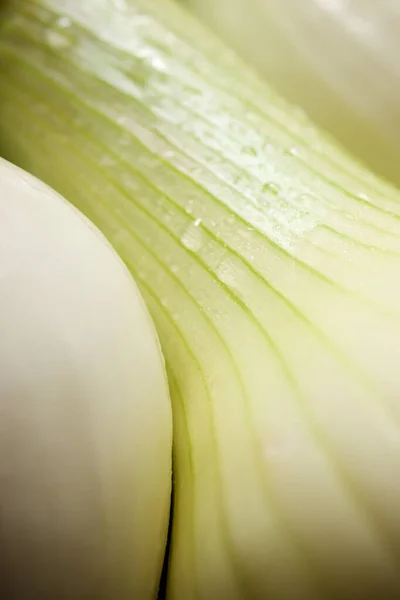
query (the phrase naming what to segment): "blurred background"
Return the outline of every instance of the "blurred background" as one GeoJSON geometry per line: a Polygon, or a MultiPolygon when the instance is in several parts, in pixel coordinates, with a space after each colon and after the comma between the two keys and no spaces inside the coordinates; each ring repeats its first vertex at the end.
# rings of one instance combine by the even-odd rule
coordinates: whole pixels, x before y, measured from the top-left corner
{"type": "Polygon", "coordinates": [[[244,58],[254,66],[286,99],[302,108],[312,119],[326,130],[351,152],[379,174],[400,186],[400,171],[398,165],[400,153],[400,64],[398,58],[400,54],[400,0],[179,0],[206,22],[244,58]]]}

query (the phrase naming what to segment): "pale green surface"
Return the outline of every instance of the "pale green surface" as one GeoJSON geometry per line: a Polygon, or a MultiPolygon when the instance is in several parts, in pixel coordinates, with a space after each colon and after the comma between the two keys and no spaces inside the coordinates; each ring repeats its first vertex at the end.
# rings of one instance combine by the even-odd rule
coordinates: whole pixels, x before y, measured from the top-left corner
{"type": "Polygon", "coordinates": [[[188,0],[184,3],[209,25],[242,56],[255,66],[268,82],[276,88],[282,96],[304,109],[310,117],[374,170],[400,186],[400,113],[399,109],[400,91],[400,71],[398,57],[400,50],[400,3],[396,0],[188,0]]]}
{"type": "Polygon", "coordinates": [[[109,0],[49,0],[45,2],[18,2],[14,11],[4,15],[0,33],[0,136],[2,153],[47,181],[83,210],[104,231],[133,272],[155,320],[168,365],[173,399],[175,435],[175,505],[169,591],[172,600],[257,599],[398,599],[400,592],[400,445],[399,428],[400,406],[400,213],[399,194],[350,160],[317,133],[310,123],[276,97],[191,18],[167,0],[133,0],[117,6],[109,0]]]}

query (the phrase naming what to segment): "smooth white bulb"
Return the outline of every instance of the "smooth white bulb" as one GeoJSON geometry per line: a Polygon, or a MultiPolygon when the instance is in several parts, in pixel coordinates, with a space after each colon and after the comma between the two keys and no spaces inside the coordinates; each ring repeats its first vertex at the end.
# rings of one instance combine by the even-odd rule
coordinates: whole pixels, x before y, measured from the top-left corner
{"type": "Polygon", "coordinates": [[[95,598],[107,600],[155,598],[165,550],[170,505],[172,422],[168,389],[163,360],[156,333],[139,291],[125,266],[99,231],[63,198],[36,179],[4,161],[0,163],[0,486],[2,597],[48,600],[95,598]]]}

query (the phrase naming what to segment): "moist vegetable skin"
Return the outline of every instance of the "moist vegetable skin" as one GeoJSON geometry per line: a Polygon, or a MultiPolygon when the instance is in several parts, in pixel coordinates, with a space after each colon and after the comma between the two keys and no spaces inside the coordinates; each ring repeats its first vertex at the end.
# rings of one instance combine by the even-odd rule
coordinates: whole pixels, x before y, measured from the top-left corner
{"type": "Polygon", "coordinates": [[[316,123],[327,130],[371,168],[399,186],[400,182],[398,163],[400,148],[398,134],[400,119],[398,105],[400,74],[397,57],[399,52],[400,15],[398,2],[391,0],[297,0],[187,0],[187,4],[228,43],[255,66],[266,79],[272,85],[287,99],[302,107],[316,123]]]}
{"type": "Polygon", "coordinates": [[[148,599],[156,598],[167,537],[171,484],[172,421],[166,373],[155,330],[135,283],[119,257],[97,229],[70,204],[37,179],[0,158],[0,502],[1,520],[0,597],[29,600],[148,599]]]}
{"type": "Polygon", "coordinates": [[[175,499],[167,594],[171,600],[241,599],[296,600],[399,598],[400,591],[400,447],[399,443],[400,271],[400,193],[367,172],[322,135],[298,112],[282,101],[189,14],[167,0],[134,0],[117,4],[108,0],[16,1],[2,14],[0,32],[0,152],[47,181],[81,209],[107,236],[132,271],[154,319],[165,354],[172,396],[174,425],[175,499]]]}

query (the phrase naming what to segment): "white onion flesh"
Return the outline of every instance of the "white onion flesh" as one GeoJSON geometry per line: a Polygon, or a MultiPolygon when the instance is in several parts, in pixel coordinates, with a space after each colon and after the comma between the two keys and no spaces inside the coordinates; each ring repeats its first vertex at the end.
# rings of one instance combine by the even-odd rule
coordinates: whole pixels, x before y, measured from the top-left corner
{"type": "Polygon", "coordinates": [[[156,596],[167,535],[171,480],[171,420],[169,395],[162,357],[153,325],[137,288],[127,269],[100,233],[80,213],[44,184],[5,161],[0,161],[0,479],[2,598],[35,599],[148,599],[156,596]]]}

